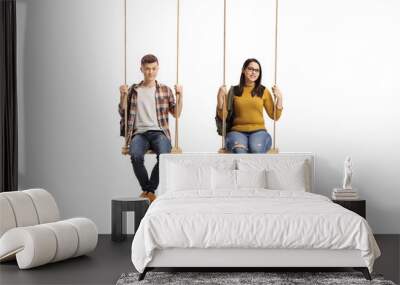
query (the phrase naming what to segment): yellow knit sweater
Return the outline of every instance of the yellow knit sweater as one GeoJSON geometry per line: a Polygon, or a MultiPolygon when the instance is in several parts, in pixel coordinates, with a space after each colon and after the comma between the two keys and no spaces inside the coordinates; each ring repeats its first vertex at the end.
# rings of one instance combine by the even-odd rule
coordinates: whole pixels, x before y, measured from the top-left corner
{"type": "MultiPolygon", "coordinates": [[[[266,129],[263,114],[263,109],[265,109],[269,117],[272,119],[274,118],[274,106],[272,97],[270,93],[266,87],[262,97],[256,96],[251,96],[251,91],[253,87],[245,86],[243,91],[242,96],[233,96],[234,119],[231,131],[250,132],[262,129],[266,129]]],[[[276,121],[281,117],[282,110],[277,108],[276,113],[276,121]]],[[[222,113],[218,115],[222,118],[222,113]]]]}

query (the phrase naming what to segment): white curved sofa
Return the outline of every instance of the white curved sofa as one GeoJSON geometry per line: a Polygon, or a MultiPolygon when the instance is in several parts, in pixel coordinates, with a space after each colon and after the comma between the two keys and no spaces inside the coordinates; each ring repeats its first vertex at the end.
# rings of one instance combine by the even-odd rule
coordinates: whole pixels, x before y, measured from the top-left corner
{"type": "Polygon", "coordinates": [[[29,190],[0,193],[0,262],[16,259],[20,269],[26,269],[83,255],[95,249],[98,238],[98,233],[96,225],[90,220],[86,218],[74,218],[61,221],[58,207],[52,195],[44,189],[29,189],[29,190]]]}

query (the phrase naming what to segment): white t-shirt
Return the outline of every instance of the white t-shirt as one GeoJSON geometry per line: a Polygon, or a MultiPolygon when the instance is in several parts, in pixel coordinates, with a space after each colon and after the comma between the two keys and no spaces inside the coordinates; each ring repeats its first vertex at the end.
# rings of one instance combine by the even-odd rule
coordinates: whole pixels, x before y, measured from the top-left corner
{"type": "Polygon", "coordinates": [[[142,133],[151,130],[162,130],[159,125],[158,122],[156,110],[156,104],[155,93],[156,87],[146,87],[142,86],[137,89],[137,109],[135,123],[135,134],[142,133]]]}

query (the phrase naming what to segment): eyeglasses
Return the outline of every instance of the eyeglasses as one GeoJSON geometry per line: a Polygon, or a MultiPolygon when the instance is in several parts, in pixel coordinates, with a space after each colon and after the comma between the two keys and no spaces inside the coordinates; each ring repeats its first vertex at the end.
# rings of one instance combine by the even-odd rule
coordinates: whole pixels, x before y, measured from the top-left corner
{"type": "Polygon", "coordinates": [[[260,72],[260,69],[256,69],[251,67],[247,67],[247,70],[251,72],[258,73],[260,72]]]}

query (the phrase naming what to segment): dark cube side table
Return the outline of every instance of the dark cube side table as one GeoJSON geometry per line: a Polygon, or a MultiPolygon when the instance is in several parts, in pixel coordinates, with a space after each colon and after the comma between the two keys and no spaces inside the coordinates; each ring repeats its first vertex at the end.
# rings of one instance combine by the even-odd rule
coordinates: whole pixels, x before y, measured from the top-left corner
{"type": "Polygon", "coordinates": [[[366,217],[366,200],[332,200],[333,202],[338,204],[347,209],[352,211],[356,213],[365,219],[366,217]]]}
{"type": "Polygon", "coordinates": [[[147,198],[133,197],[127,198],[112,198],[112,218],[111,216],[112,223],[112,232],[111,237],[112,241],[122,241],[126,239],[126,212],[134,211],[135,215],[135,232],[136,232],[142,219],[144,216],[150,204],[149,200],[147,198]]]}

